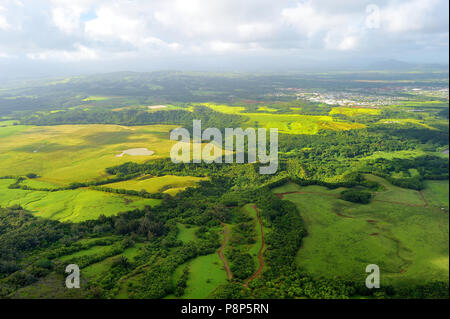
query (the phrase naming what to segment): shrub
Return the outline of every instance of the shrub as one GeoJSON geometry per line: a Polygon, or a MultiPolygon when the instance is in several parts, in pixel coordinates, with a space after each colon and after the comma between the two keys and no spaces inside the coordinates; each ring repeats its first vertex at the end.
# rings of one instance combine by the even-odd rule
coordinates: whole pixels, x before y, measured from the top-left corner
{"type": "Polygon", "coordinates": [[[349,189],[350,190],[345,190],[340,193],[340,198],[347,201],[356,203],[367,204],[369,203],[371,198],[372,198],[372,194],[368,192],[364,191],[349,189]]]}

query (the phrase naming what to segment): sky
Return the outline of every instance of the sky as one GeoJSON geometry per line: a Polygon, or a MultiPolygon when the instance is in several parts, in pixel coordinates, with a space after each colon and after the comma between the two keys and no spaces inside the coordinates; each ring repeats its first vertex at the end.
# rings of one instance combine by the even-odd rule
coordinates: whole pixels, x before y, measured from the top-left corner
{"type": "Polygon", "coordinates": [[[300,1],[282,0],[0,0],[0,76],[24,76],[121,71],[185,70],[212,71],[266,71],[316,68],[362,66],[373,62],[394,59],[408,62],[448,64],[449,44],[449,0],[304,0],[300,1]]]}

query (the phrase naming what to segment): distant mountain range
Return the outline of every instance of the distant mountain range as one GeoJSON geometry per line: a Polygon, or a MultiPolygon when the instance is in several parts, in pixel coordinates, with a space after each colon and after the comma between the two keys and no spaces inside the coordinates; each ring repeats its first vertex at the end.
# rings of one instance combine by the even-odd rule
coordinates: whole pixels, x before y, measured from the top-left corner
{"type": "Polygon", "coordinates": [[[393,59],[389,59],[387,60],[382,60],[369,64],[366,68],[373,70],[444,70],[449,68],[449,64],[427,63],[410,63],[393,59]]]}

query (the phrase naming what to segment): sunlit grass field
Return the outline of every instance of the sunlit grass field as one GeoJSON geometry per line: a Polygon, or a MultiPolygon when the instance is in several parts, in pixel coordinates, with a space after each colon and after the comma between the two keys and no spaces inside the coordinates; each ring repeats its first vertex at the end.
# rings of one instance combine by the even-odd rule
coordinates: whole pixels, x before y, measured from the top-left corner
{"type": "Polygon", "coordinates": [[[40,181],[61,185],[66,185],[72,182],[78,182],[102,179],[106,176],[105,168],[121,164],[130,161],[141,163],[151,159],[169,156],[171,147],[176,142],[169,139],[169,132],[176,126],[158,125],[134,127],[128,127],[116,125],[62,125],[58,126],[36,127],[0,127],[0,176],[11,175],[25,175],[29,173],[35,173],[41,176],[40,181]],[[117,157],[121,152],[133,148],[146,148],[156,153],[150,156],[135,156],[125,155],[121,157],[117,157]],[[16,130],[11,133],[12,129],[16,130]]]}
{"type": "Polygon", "coordinates": [[[251,119],[246,123],[250,126],[264,127],[268,129],[273,128],[278,128],[279,133],[296,134],[317,134],[321,129],[340,130],[346,130],[366,127],[365,125],[357,123],[340,122],[334,121],[331,116],[319,116],[309,115],[289,114],[285,115],[279,114],[257,113],[244,113],[251,119]]]}
{"type": "MultiPolygon", "coordinates": [[[[154,159],[170,156],[170,148],[177,142],[169,140],[169,132],[175,126],[165,125],[158,125],[130,127],[115,125],[86,125],[36,126],[15,126],[9,121],[0,128],[0,176],[21,176],[31,173],[37,174],[39,178],[23,180],[20,184],[37,189],[54,189],[71,183],[104,179],[108,177],[105,168],[131,161],[139,163],[154,159]],[[122,151],[134,148],[146,148],[156,153],[154,155],[142,156],[125,155],[117,157],[122,151]]],[[[0,205],[4,207],[19,205],[41,217],[65,221],[79,222],[89,219],[95,219],[102,214],[109,216],[121,212],[158,204],[159,200],[110,193],[89,189],[81,189],[52,192],[15,189],[7,189],[15,181],[11,179],[2,179],[0,183],[0,205]]],[[[144,176],[132,180],[106,185],[107,187],[139,191],[144,190],[151,193],[162,191],[173,195],[187,187],[195,186],[197,182],[205,178],[170,176],[154,177],[144,176]]]]}
{"type": "Polygon", "coordinates": [[[381,113],[380,109],[360,108],[339,107],[335,107],[330,111],[329,115],[337,114],[341,114],[349,116],[364,115],[377,115],[381,113]]]}
{"type": "Polygon", "coordinates": [[[101,215],[110,216],[118,213],[148,206],[153,206],[159,203],[161,200],[142,198],[133,196],[109,193],[88,189],[67,190],[54,192],[34,191],[18,189],[8,189],[8,186],[14,182],[14,180],[4,179],[0,179],[0,206],[5,207],[10,207],[14,205],[19,205],[35,214],[36,216],[63,221],[67,221],[80,222],[85,220],[96,219],[101,215]]]}
{"type": "Polygon", "coordinates": [[[273,114],[268,111],[270,113],[242,113],[246,109],[243,107],[235,107],[210,103],[203,103],[202,105],[206,106],[216,111],[229,114],[236,114],[248,117],[249,119],[245,124],[250,127],[277,128],[280,133],[295,134],[317,134],[321,129],[340,130],[347,130],[351,129],[364,128],[365,124],[336,121],[330,116],[303,115],[297,114],[273,114]]]}
{"type": "Polygon", "coordinates": [[[36,189],[54,189],[58,188],[58,186],[54,184],[46,182],[36,179],[26,179],[21,182],[21,185],[36,189]]]}
{"type": "Polygon", "coordinates": [[[269,106],[262,106],[258,108],[258,111],[265,112],[277,112],[278,110],[278,109],[267,107],[269,106]]]}

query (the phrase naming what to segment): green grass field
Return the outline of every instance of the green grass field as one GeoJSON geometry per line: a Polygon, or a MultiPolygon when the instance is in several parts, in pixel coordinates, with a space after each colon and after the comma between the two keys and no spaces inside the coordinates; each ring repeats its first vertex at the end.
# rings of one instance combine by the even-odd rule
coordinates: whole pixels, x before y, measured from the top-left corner
{"type": "MultiPolygon", "coordinates": [[[[419,201],[414,193],[401,191],[392,187],[384,192],[389,193],[384,199],[405,200],[406,204],[398,204],[375,201],[367,205],[356,204],[340,200],[330,191],[323,187],[315,186],[315,191],[324,193],[318,194],[305,193],[285,195],[283,199],[291,201],[296,204],[305,222],[309,234],[304,238],[302,247],[299,251],[296,260],[301,269],[314,277],[339,278],[358,280],[364,280],[366,276],[365,267],[369,264],[377,264],[381,271],[381,284],[422,283],[434,280],[449,281],[449,216],[436,207],[412,207],[407,203],[419,201]]],[[[297,191],[292,184],[274,190],[275,193],[297,191]]],[[[298,188],[304,190],[309,187],[298,188]]]]}
{"type": "Polygon", "coordinates": [[[404,203],[408,205],[420,205],[424,206],[425,203],[421,196],[419,192],[414,190],[403,188],[398,187],[391,184],[384,179],[380,177],[372,175],[365,175],[366,179],[368,180],[377,182],[383,186],[384,190],[376,193],[374,200],[397,202],[404,203]]]}
{"type": "MultiPolygon", "coordinates": [[[[181,276],[184,269],[188,266],[189,272],[189,276],[184,295],[180,298],[187,299],[203,299],[208,298],[217,287],[227,281],[225,270],[223,268],[223,264],[217,253],[198,257],[176,268],[172,278],[174,285],[181,276]]],[[[175,295],[169,295],[164,298],[167,299],[176,299],[175,295]]]]}
{"type": "Polygon", "coordinates": [[[173,190],[180,191],[188,187],[192,187],[196,185],[196,183],[202,180],[205,180],[206,178],[193,177],[187,176],[177,176],[167,175],[159,177],[154,177],[146,175],[135,179],[114,183],[108,184],[104,186],[117,189],[122,189],[133,190],[138,191],[145,190],[150,193],[155,193],[161,191],[165,191],[172,190],[171,195],[174,194],[173,190]]]}
{"type": "Polygon", "coordinates": [[[435,206],[440,207],[444,207],[449,208],[449,180],[443,180],[441,181],[425,181],[425,188],[423,191],[424,196],[427,200],[429,204],[435,206]]]}
{"type": "Polygon", "coordinates": [[[352,117],[352,116],[361,115],[377,115],[381,113],[381,110],[377,109],[364,108],[360,108],[340,107],[335,107],[330,111],[329,115],[337,114],[341,114],[346,115],[352,117]]]}
{"type": "Polygon", "coordinates": [[[78,222],[91,219],[96,219],[102,214],[109,216],[125,211],[158,204],[161,200],[153,199],[148,199],[132,196],[109,193],[88,189],[81,189],[52,192],[22,190],[20,189],[8,189],[8,186],[14,182],[14,180],[4,179],[0,181],[0,206],[5,207],[10,207],[17,204],[41,217],[65,221],[69,221],[78,222]]]}
{"type": "Polygon", "coordinates": [[[207,298],[215,289],[219,285],[226,283],[227,279],[225,270],[223,268],[223,264],[217,253],[198,257],[189,263],[189,277],[185,291],[185,295],[181,296],[185,299],[198,299],[207,298]]]}

